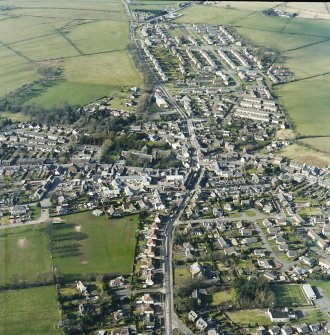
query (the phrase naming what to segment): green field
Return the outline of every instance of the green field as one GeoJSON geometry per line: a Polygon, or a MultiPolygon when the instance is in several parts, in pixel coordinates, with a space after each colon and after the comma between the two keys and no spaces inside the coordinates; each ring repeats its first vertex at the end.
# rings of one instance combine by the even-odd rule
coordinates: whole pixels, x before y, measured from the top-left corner
{"type": "Polygon", "coordinates": [[[131,273],[133,264],[136,241],[136,235],[138,216],[130,216],[118,219],[107,220],[105,216],[96,217],[90,212],[84,212],[63,217],[65,223],[53,226],[54,230],[53,235],[54,246],[53,257],[54,264],[58,266],[60,274],[76,280],[81,274],[102,273],[110,273],[127,274],[131,273]]]}
{"type": "Polygon", "coordinates": [[[229,302],[233,301],[235,297],[235,293],[234,290],[229,290],[231,291],[223,291],[217,292],[212,295],[212,305],[215,306],[216,306],[222,303],[229,302]]]}
{"type": "Polygon", "coordinates": [[[230,320],[242,326],[259,324],[257,325],[269,325],[272,323],[267,315],[265,310],[257,309],[253,309],[251,310],[244,310],[233,312],[228,312],[227,314],[230,320]]]}
{"type": "Polygon", "coordinates": [[[302,290],[300,285],[296,284],[284,284],[282,285],[276,285],[272,286],[273,291],[275,292],[276,300],[276,306],[279,307],[303,306],[308,304],[302,290]]]}
{"type": "Polygon", "coordinates": [[[1,266],[0,277],[0,285],[3,284],[19,283],[21,280],[25,280],[29,283],[35,282],[39,279],[38,277],[47,272],[51,278],[52,262],[48,248],[48,240],[44,225],[37,226],[0,230],[0,262],[1,266]]]}
{"type": "Polygon", "coordinates": [[[9,5],[12,9],[1,12],[6,19],[0,21],[0,98],[21,86],[39,78],[37,70],[39,61],[58,60],[62,73],[52,84],[39,91],[37,96],[25,94],[25,104],[39,104],[47,108],[65,101],[71,104],[83,104],[107,94],[114,92],[119,92],[123,85],[142,86],[142,76],[137,70],[127,50],[129,44],[128,21],[120,0],[109,1],[96,0],[91,2],[80,0],[74,2],[45,0],[25,1],[2,1],[2,6],[9,5]]]}
{"type": "Polygon", "coordinates": [[[43,287],[17,290],[0,291],[0,334],[5,335],[21,334],[28,335],[50,335],[63,334],[57,327],[57,324],[60,318],[59,312],[56,301],[56,290],[54,286],[47,286],[43,287]]]}
{"type": "Polygon", "coordinates": [[[305,163],[317,166],[325,167],[329,165],[330,163],[330,155],[322,152],[314,151],[316,150],[311,150],[301,145],[295,144],[293,144],[286,147],[282,150],[280,152],[281,156],[287,157],[296,161],[301,164],[305,163]]]}
{"type": "MultiPolygon", "coordinates": [[[[277,86],[275,90],[280,102],[284,107],[298,135],[303,136],[330,136],[329,124],[330,116],[328,109],[330,98],[328,87],[330,83],[329,75],[323,76],[322,74],[329,72],[330,60],[330,21],[326,20],[298,18],[270,17],[262,14],[260,10],[273,7],[275,4],[265,2],[255,3],[250,8],[248,4],[241,2],[221,2],[218,6],[194,5],[180,12],[183,16],[176,21],[183,23],[206,22],[214,24],[231,25],[244,37],[256,45],[264,48],[271,49],[278,53],[277,61],[289,67],[294,73],[296,79],[303,79],[314,75],[318,77],[277,86]]],[[[329,139],[313,138],[315,139],[304,139],[303,144],[326,153],[330,144],[329,139]]],[[[306,148],[299,150],[299,160],[305,162],[313,162],[310,158],[318,154],[306,148]]],[[[284,155],[295,160],[298,154],[289,150],[284,155]]],[[[327,164],[328,158],[325,163],[323,158],[316,160],[323,166],[327,164]]]]}

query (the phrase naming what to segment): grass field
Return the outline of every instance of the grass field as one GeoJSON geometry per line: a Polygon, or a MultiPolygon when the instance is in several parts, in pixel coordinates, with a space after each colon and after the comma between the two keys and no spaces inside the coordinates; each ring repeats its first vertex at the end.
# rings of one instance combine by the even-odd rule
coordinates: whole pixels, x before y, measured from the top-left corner
{"type": "Polygon", "coordinates": [[[258,323],[258,325],[270,325],[271,323],[270,319],[269,318],[266,314],[266,310],[257,309],[254,309],[250,310],[245,310],[233,312],[228,312],[227,314],[230,319],[231,320],[236,323],[243,326],[249,325],[254,325],[258,323]]]}
{"type": "Polygon", "coordinates": [[[309,149],[303,146],[297,144],[293,144],[286,147],[278,153],[282,156],[287,157],[296,161],[299,163],[305,163],[316,166],[325,167],[329,165],[330,163],[330,155],[328,154],[309,149]]]}
{"type": "Polygon", "coordinates": [[[19,87],[32,81],[36,79],[37,77],[35,70],[35,66],[25,59],[19,56],[12,51],[2,46],[0,49],[0,95],[4,95],[19,87]]]}
{"type": "Polygon", "coordinates": [[[18,88],[39,78],[36,62],[56,59],[60,59],[61,76],[44,90],[40,90],[37,96],[26,95],[26,104],[40,104],[45,107],[51,107],[63,101],[80,105],[115,91],[120,91],[123,85],[142,86],[142,76],[136,69],[127,49],[129,43],[128,20],[120,0],[108,1],[97,0],[90,2],[82,0],[71,2],[60,0],[56,2],[49,0],[23,1],[2,1],[3,6],[8,5],[16,8],[1,13],[7,20],[0,20],[0,80],[0,97],[18,88]]]}
{"type": "Polygon", "coordinates": [[[60,318],[56,300],[56,291],[54,286],[43,287],[17,290],[0,291],[0,334],[5,335],[19,334],[30,335],[50,335],[63,334],[57,327],[57,323],[60,318]]]}
{"type": "Polygon", "coordinates": [[[303,306],[308,304],[302,290],[300,285],[296,284],[289,285],[285,284],[281,285],[276,285],[272,286],[273,291],[275,292],[276,300],[276,306],[279,307],[303,306]]]}
{"type": "Polygon", "coordinates": [[[107,220],[104,216],[96,217],[90,212],[84,212],[63,217],[65,224],[54,226],[54,263],[59,267],[60,275],[65,275],[69,277],[76,278],[81,274],[102,273],[110,273],[127,274],[131,273],[133,264],[136,240],[135,236],[137,227],[138,216],[130,216],[119,219],[107,220]]]}
{"type": "Polygon", "coordinates": [[[0,262],[1,266],[0,277],[0,284],[7,284],[22,280],[23,279],[28,281],[29,283],[34,282],[38,279],[38,275],[42,273],[49,272],[51,273],[52,265],[49,251],[48,250],[48,239],[45,231],[45,227],[43,224],[42,226],[26,227],[2,230],[0,232],[0,262]]]}

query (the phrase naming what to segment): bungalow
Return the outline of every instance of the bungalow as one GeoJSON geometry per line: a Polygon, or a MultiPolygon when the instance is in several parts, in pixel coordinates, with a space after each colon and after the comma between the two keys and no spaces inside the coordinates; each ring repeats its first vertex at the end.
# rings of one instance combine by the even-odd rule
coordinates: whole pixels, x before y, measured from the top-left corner
{"type": "Polygon", "coordinates": [[[291,335],[293,332],[293,330],[290,325],[286,325],[282,327],[281,331],[283,335],[291,335]]]}
{"type": "Polygon", "coordinates": [[[125,278],[121,276],[119,277],[118,277],[112,280],[110,280],[109,285],[111,287],[123,287],[125,284],[124,279],[125,278]]]}
{"type": "Polygon", "coordinates": [[[195,322],[195,321],[198,317],[197,313],[195,311],[191,310],[188,315],[188,319],[193,322],[195,322]]]}
{"type": "Polygon", "coordinates": [[[328,270],[330,269],[330,261],[326,259],[322,258],[320,258],[319,261],[319,265],[324,268],[328,270]]]}
{"type": "Polygon", "coordinates": [[[86,287],[80,280],[76,282],[76,286],[77,288],[80,292],[85,294],[88,293],[87,289],[87,285],[86,287]]]}
{"type": "Polygon", "coordinates": [[[27,213],[27,209],[26,206],[21,205],[18,205],[14,206],[11,210],[10,214],[13,216],[24,215],[27,213]]]}
{"type": "Polygon", "coordinates": [[[263,268],[272,269],[273,267],[273,266],[270,261],[262,259],[258,259],[258,265],[263,268]]]}
{"type": "Polygon", "coordinates": [[[96,209],[94,211],[93,209],[93,213],[92,211],[93,215],[98,216],[102,216],[104,214],[102,210],[96,209]]]}
{"type": "Polygon", "coordinates": [[[255,249],[254,251],[254,255],[257,257],[265,257],[266,255],[266,250],[262,249],[255,249]]]}
{"type": "Polygon", "coordinates": [[[278,326],[274,326],[270,328],[269,329],[269,333],[272,335],[279,335],[281,331],[281,328],[278,326]]]}
{"type": "Polygon", "coordinates": [[[267,313],[272,323],[273,322],[288,322],[289,320],[289,313],[286,311],[278,310],[268,309],[267,313]]]}
{"type": "Polygon", "coordinates": [[[200,330],[205,330],[203,329],[207,328],[207,323],[204,319],[200,318],[199,318],[196,323],[196,327],[200,330]]]}
{"type": "Polygon", "coordinates": [[[264,277],[270,281],[275,281],[277,279],[277,275],[273,272],[265,272],[264,275],[264,277]]]}
{"type": "Polygon", "coordinates": [[[144,304],[148,304],[150,305],[154,304],[154,300],[151,296],[150,294],[144,294],[142,298],[143,299],[141,299],[144,304]]]}
{"type": "Polygon", "coordinates": [[[309,327],[308,328],[307,324],[303,324],[295,326],[296,329],[298,333],[302,334],[306,334],[310,332],[309,327]]]}

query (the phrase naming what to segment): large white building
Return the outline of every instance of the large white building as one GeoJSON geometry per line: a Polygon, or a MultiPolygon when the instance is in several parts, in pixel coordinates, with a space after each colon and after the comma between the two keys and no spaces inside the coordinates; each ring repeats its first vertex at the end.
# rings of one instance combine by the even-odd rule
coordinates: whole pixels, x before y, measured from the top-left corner
{"type": "Polygon", "coordinates": [[[310,284],[304,284],[303,283],[302,288],[305,294],[308,299],[309,300],[311,301],[316,300],[316,295],[313,289],[310,284]]]}

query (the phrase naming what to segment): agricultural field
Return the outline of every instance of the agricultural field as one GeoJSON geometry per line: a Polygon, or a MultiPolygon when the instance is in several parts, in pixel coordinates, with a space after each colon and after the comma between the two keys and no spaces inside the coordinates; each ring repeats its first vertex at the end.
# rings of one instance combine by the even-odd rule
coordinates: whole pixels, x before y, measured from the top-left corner
{"type": "MultiPolygon", "coordinates": [[[[172,6],[175,7],[178,5],[178,1],[168,0],[141,0],[143,1],[138,1],[138,4],[134,5],[134,4],[129,6],[132,10],[136,9],[143,10],[162,10],[172,6]]],[[[183,3],[185,1],[183,1],[179,3],[183,3]]]]}
{"type": "Polygon", "coordinates": [[[110,273],[127,274],[131,273],[133,264],[136,241],[136,232],[137,228],[138,216],[129,216],[118,219],[107,220],[105,216],[97,217],[90,212],[83,212],[62,217],[64,224],[53,225],[53,262],[59,269],[60,274],[70,279],[75,280],[81,275],[85,274],[100,273],[110,273]]]}
{"type": "Polygon", "coordinates": [[[4,19],[0,21],[0,98],[24,85],[41,78],[38,69],[40,62],[51,61],[57,61],[60,73],[56,78],[51,79],[51,84],[37,90],[37,94],[25,95],[24,100],[26,105],[39,104],[47,108],[57,105],[64,101],[74,105],[81,105],[114,92],[119,92],[124,85],[137,86],[142,86],[142,75],[138,72],[128,51],[129,42],[128,21],[120,0],[106,2],[99,0],[88,2],[80,0],[73,3],[61,0],[55,2],[50,0],[24,1],[2,1],[3,6],[8,5],[11,9],[2,12],[4,19]]]}
{"type": "Polygon", "coordinates": [[[275,292],[276,300],[276,306],[282,308],[286,307],[299,306],[303,306],[308,304],[305,297],[300,285],[296,284],[285,284],[283,285],[276,285],[272,286],[273,291],[275,292]]]}
{"type": "MultiPolygon", "coordinates": [[[[270,17],[261,13],[263,9],[273,7],[277,3],[253,3],[251,9],[246,3],[240,2],[231,3],[222,2],[216,6],[194,5],[180,12],[184,15],[176,21],[182,23],[206,22],[214,24],[222,24],[232,26],[244,37],[252,43],[263,48],[270,49],[277,53],[277,62],[288,66],[294,73],[297,81],[275,87],[275,93],[288,115],[298,137],[304,137],[313,136],[314,138],[304,138],[300,143],[306,146],[300,145],[298,151],[286,148],[283,152],[284,156],[304,162],[315,162],[322,167],[329,163],[329,157],[323,155],[328,151],[330,135],[329,131],[330,115],[328,111],[330,96],[327,88],[330,84],[329,73],[330,62],[328,56],[330,52],[330,20],[298,18],[270,17]],[[315,149],[321,151],[320,153],[309,149],[315,149]],[[326,138],[317,138],[317,136],[326,136],[326,138]]],[[[316,4],[315,14],[324,12],[324,4],[316,4]]],[[[300,4],[307,11],[306,4],[300,4]]]]}
{"type": "Polygon", "coordinates": [[[330,155],[325,153],[310,149],[298,144],[293,144],[286,147],[280,151],[280,155],[294,160],[301,164],[305,163],[317,166],[324,167],[328,166],[330,163],[330,155]]]}
{"type": "Polygon", "coordinates": [[[52,262],[48,248],[48,239],[45,225],[33,226],[27,227],[0,230],[0,262],[2,265],[2,270],[0,273],[0,285],[20,283],[23,280],[30,284],[40,280],[52,278],[52,262]]]}
{"type": "Polygon", "coordinates": [[[1,321],[0,326],[0,333],[3,335],[22,334],[27,335],[52,335],[63,334],[57,327],[60,316],[56,301],[56,290],[54,286],[46,286],[42,287],[16,290],[0,291],[0,317],[1,321]]]}

